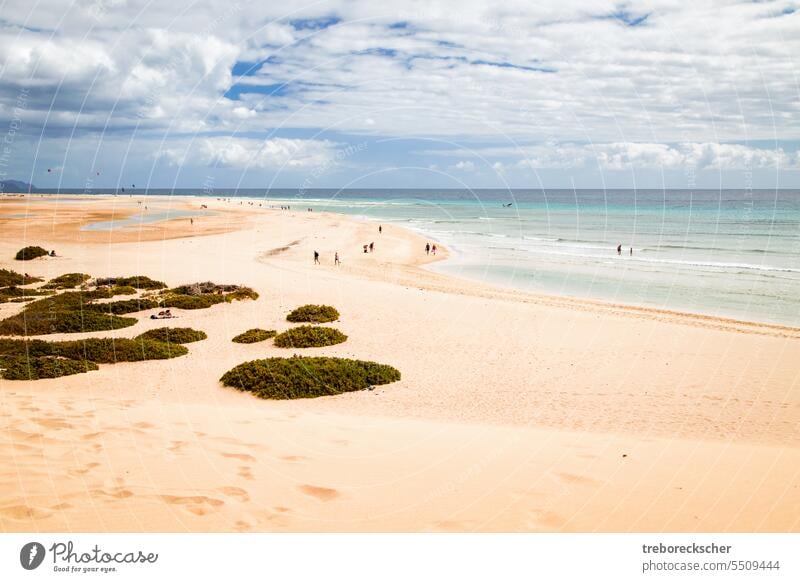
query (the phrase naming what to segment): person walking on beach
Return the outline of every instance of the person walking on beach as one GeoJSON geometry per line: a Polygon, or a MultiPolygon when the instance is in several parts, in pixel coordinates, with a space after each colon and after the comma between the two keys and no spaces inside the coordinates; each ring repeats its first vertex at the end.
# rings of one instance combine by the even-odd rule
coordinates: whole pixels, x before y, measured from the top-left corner
{"type": "Polygon", "coordinates": [[[335,265],[338,266],[340,265],[340,261],[338,253],[338,251],[336,251],[335,254],[335,265]]]}
{"type": "Polygon", "coordinates": [[[432,251],[432,253],[435,257],[437,248],[436,244],[433,244],[431,249],[432,251]]]}
{"type": "Polygon", "coordinates": [[[314,253],[314,264],[320,264],[319,257],[319,252],[315,250],[314,253]]]}
{"type": "Polygon", "coordinates": [[[430,252],[431,248],[430,243],[426,243],[425,247],[426,255],[430,254],[430,252]]]}
{"type": "Polygon", "coordinates": [[[369,251],[371,254],[374,250],[374,242],[371,242],[369,245],[369,251]]]}
{"type": "Polygon", "coordinates": [[[382,225],[379,225],[378,231],[380,236],[381,233],[382,235],[382,225]]]}
{"type": "Polygon", "coordinates": [[[617,251],[618,255],[622,255],[621,254],[622,245],[620,243],[617,248],[617,251]]]}
{"type": "Polygon", "coordinates": [[[633,250],[631,246],[630,251],[630,256],[634,255],[633,254],[633,250]]]}

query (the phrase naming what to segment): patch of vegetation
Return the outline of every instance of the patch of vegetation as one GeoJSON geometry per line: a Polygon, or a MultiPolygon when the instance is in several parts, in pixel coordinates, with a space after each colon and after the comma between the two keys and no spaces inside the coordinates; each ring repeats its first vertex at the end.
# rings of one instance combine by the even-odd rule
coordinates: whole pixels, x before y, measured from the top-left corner
{"type": "Polygon", "coordinates": [[[104,338],[90,338],[82,340],[57,341],[0,339],[0,355],[16,357],[59,357],[74,360],[86,360],[97,363],[133,362],[146,360],[174,358],[188,353],[188,348],[177,343],[171,345],[154,339],[104,338]]]}
{"type": "Polygon", "coordinates": [[[41,291],[34,289],[25,289],[13,286],[0,288],[0,303],[13,302],[19,302],[32,301],[38,297],[50,295],[52,293],[48,291],[41,291]]]}
{"type": "Polygon", "coordinates": [[[132,295],[137,293],[136,288],[128,285],[119,285],[111,288],[112,295],[132,295]]]}
{"type": "Polygon", "coordinates": [[[291,358],[271,358],[246,362],[235,367],[223,375],[221,381],[224,385],[252,393],[256,396],[267,399],[286,399],[311,398],[367,389],[373,386],[386,384],[400,380],[401,376],[399,371],[390,366],[367,361],[324,357],[301,357],[295,356],[291,358]]]}
{"type": "Polygon", "coordinates": [[[97,293],[66,292],[30,302],[20,313],[0,321],[0,335],[39,335],[55,333],[73,333],[91,331],[104,331],[118,329],[134,325],[137,320],[108,314],[97,309],[101,305],[93,305],[89,302],[96,298],[97,293]]]}
{"type": "Polygon", "coordinates": [[[17,260],[27,261],[35,259],[39,257],[48,255],[49,253],[47,250],[39,246],[28,246],[21,249],[16,253],[15,258],[17,260]]]}
{"type": "Polygon", "coordinates": [[[267,330],[256,328],[247,331],[234,337],[232,341],[236,343],[242,343],[246,344],[264,341],[276,336],[277,332],[274,330],[267,330]]]}
{"type": "Polygon", "coordinates": [[[274,342],[276,346],[284,348],[298,348],[321,347],[339,344],[347,340],[347,336],[338,330],[333,328],[310,326],[309,325],[292,328],[276,336],[274,342]]]}
{"type": "Polygon", "coordinates": [[[204,309],[217,304],[225,302],[225,296],[216,294],[198,295],[191,295],[175,294],[173,295],[167,295],[161,300],[161,305],[170,308],[176,308],[189,310],[198,309],[204,309]]]}
{"type": "Polygon", "coordinates": [[[207,339],[207,335],[205,332],[184,327],[180,328],[161,327],[161,328],[152,329],[137,336],[136,339],[150,339],[168,343],[183,344],[190,343],[207,339]]]}
{"type": "Polygon", "coordinates": [[[308,304],[297,308],[287,315],[287,320],[291,322],[323,323],[335,321],[339,319],[339,313],[334,307],[326,305],[318,305],[308,304]]]}
{"type": "Polygon", "coordinates": [[[90,275],[82,273],[68,273],[52,279],[41,288],[62,290],[63,289],[73,289],[79,286],[91,278],[90,275]]]}
{"type": "Polygon", "coordinates": [[[52,342],[40,340],[22,340],[0,339],[0,374],[3,378],[30,380],[63,376],[97,369],[97,363],[132,362],[179,357],[188,353],[188,349],[184,346],[176,343],[172,344],[152,339],[102,338],[91,338],[83,340],[52,342]]]}
{"type": "Polygon", "coordinates": [[[55,378],[82,373],[98,369],[97,363],[89,361],[82,361],[53,357],[30,357],[20,356],[14,357],[0,356],[0,377],[9,380],[34,380],[48,378],[55,378]]]}
{"type": "Polygon", "coordinates": [[[105,303],[90,304],[86,306],[86,309],[116,315],[122,315],[159,307],[159,303],[155,300],[139,298],[122,300],[105,303]]]}
{"type": "Polygon", "coordinates": [[[40,282],[44,279],[29,276],[18,273],[12,270],[4,269],[0,269],[0,287],[27,285],[33,283],[40,282]]]}
{"type": "Polygon", "coordinates": [[[132,287],[136,289],[153,290],[165,289],[167,285],[160,281],[154,280],[145,276],[132,276],[128,277],[114,277],[100,278],[95,281],[98,286],[119,286],[132,287]]]}
{"type": "Polygon", "coordinates": [[[287,330],[275,336],[275,345],[281,348],[319,348],[327,346],[333,346],[347,341],[347,336],[338,330],[331,327],[316,327],[312,325],[302,325],[287,330]]]}
{"type": "Polygon", "coordinates": [[[258,299],[259,295],[256,291],[251,288],[247,287],[242,287],[234,291],[225,295],[225,301],[229,302],[229,303],[235,300],[240,300],[249,299],[254,300],[258,299]]]}

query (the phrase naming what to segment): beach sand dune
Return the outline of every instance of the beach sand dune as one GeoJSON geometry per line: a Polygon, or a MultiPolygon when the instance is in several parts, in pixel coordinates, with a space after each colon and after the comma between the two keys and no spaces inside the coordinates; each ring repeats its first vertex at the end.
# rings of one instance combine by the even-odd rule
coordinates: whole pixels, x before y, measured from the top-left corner
{"type": "MultiPolygon", "coordinates": [[[[180,311],[173,325],[205,330],[209,339],[188,345],[189,355],[171,360],[101,365],[99,371],[59,379],[30,382],[0,380],[0,529],[13,531],[800,531],[800,329],[564,298],[529,295],[427,272],[423,238],[388,224],[378,236],[377,225],[322,213],[290,212],[205,200],[210,216],[161,222],[117,232],[82,231],[81,215],[104,221],[120,201],[98,197],[70,201],[71,220],[47,223],[64,204],[44,200],[0,203],[0,266],[49,278],[70,271],[100,276],[142,274],[174,284],[208,280],[252,286],[262,297],[196,311],[180,311]],[[268,343],[234,344],[230,338],[250,328],[287,329],[286,313],[305,302],[336,305],[348,342],[306,352],[379,361],[399,368],[403,380],[368,391],[304,401],[264,401],[220,386],[222,373],[247,360],[292,354],[268,343]],[[57,249],[59,256],[18,264],[13,253],[28,243],[57,249]],[[2,214],[18,214],[23,203],[40,215],[29,229],[2,214]],[[363,254],[362,245],[375,241],[375,253],[363,254]],[[320,251],[322,265],[313,266],[313,250],[320,251]],[[335,250],[341,255],[342,266],[332,264],[335,250]]],[[[143,312],[137,325],[114,332],[47,336],[52,339],[104,336],[131,337],[162,324],[143,312]]],[[[197,210],[199,200],[149,199],[148,207],[197,210]]],[[[20,304],[1,304],[0,317],[18,312],[20,304]]],[[[135,197],[125,211],[137,212],[135,197]]]]}

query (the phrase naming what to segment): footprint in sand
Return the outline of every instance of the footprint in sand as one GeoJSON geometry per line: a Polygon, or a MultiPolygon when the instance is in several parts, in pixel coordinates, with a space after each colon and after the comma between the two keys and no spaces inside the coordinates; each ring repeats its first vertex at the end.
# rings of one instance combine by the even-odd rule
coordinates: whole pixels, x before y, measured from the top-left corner
{"type": "Polygon", "coordinates": [[[87,464],[81,468],[68,470],[68,474],[75,476],[80,476],[88,474],[91,470],[101,465],[99,463],[93,462],[87,464]]]}
{"type": "Polygon", "coordinates": [[[247,480],[255,480],[251,470],[250,466],[240,466],[237,475],[247,480]]]}
{"type": "Polygon", "coordinates": [[[247,502],[251,499],[248,493],[245,489],[233,486],[224,486],[217,489],[227,496],[235,498],[243,502],[247,502]]]}
{"type": "Polygon", "coordinates": [[[167,448],[170,452],[174,452],[176,453],[180,451],[188,445],[188,441],[172,441],[172,442],[171,446],[167,448]]]}
{"type": "Polygon", "coordinates": [[[0,516],[10,519],[19,521],[40,520],[51,516],[52,512],[42,508],[31,507],[26,505],[14,505],[16,506],[11,506],[0,508],[0,516]]]}
{"type": "Polygon", "coordinates": [[[75,426],[67,422],[62,418],[32,418],[31,420],[39,425],[49,429],[71,429],[75,426]]]}
{"type": "Polygon", "coordinates": [[[133,492],[123,487],[115,487],[108,489],[97,489],[90,491],[90,495],[94,495],[111,498],[109,501],[129,498],[134,496],[133,492]]]}
{"type": "Polygon", "coordinates": [[[206,515],[215,509],[224,505],[224,501],[215,498],[204,496],[184,496],[160,495],[159,497],[168,504],[182,507],[187,511],[195,515],[202,516],[206,515]]]}
{"type": "Polygon", "coordinates": [[[591,478],[580,475],[563,472],[554,474],[561,480],[565,482],[570,484],[585,485],[591,485],[599,483],[591,478]]]}
{"type": "Polygon", "coordinates": [[[257,460],[254,456],[248,454],[242,453],[238,453],[222,452],[221,455],[222,457],[236,459],[241,461],[254,462],[257,460]]]}
{"type": "Polygon", "coordinates": [[[156,426],[152,424],[147,422],[138,422],[133,424],[134,427],[141,429],[150,429],[155,427],[156,426]]]}
{"type": "Polygon", "coordinates": [[[340,496],[339,492],[335,489],[310,485],[306,484],[299,487],[300,491],[321,501],[328,502],[340,496]]]}
{"type": "Polygon", "coordinates": [[[301,461],[308,460],[308,458],[303,456],[297,455],[287,455],[279,457],[280,459],[289,462],[297,462],[301,461]]]}

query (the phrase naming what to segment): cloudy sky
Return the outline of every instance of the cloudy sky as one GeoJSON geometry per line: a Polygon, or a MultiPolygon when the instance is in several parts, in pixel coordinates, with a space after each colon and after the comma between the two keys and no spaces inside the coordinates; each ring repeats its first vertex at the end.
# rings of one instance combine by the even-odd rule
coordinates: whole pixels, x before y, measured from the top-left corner
{"type": "Polygon", "coordinates": [[[28,181],[41,188],[180,187],[210,188],[323,187],[466,187],[589,188],[800,187],[800,1],[657,0],[631,3],[562,0],[450,1],[297,1],[214,0],[155,2],[116,0],[0,0],[0,176],[28,181]]]}

